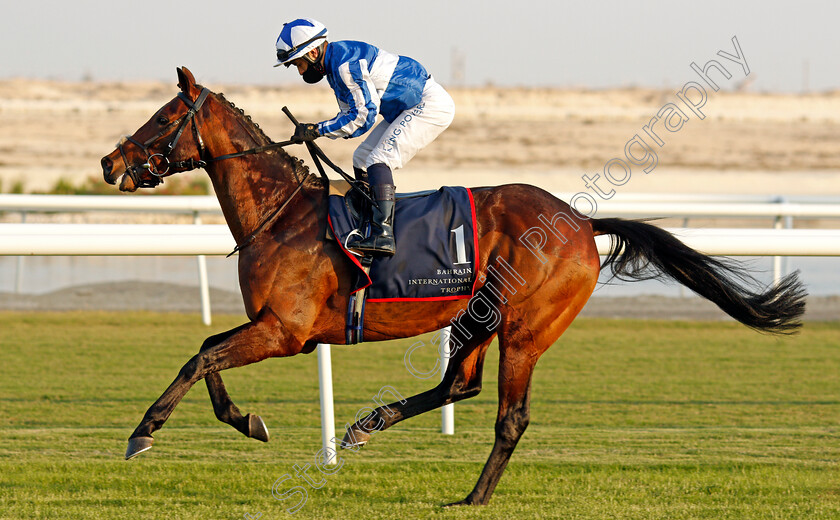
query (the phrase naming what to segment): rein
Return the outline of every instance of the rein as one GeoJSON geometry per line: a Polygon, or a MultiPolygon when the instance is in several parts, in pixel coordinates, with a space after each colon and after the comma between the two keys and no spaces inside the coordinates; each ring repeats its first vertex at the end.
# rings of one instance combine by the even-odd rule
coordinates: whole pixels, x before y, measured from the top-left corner
{"type": "Polygon", "coordinates": [[[304,177],[292,193],[283,204],[270,213],[245,240],[241,244],[237,244],[233,250],[225,257],[228,258],[247,247],[255,240],[259,233],[263,231],[267,225],[274,221],[274,220],[301,190],[305,182],[313,176],[313,173],[304,177]]]}
{"type": "Polygon", "coordinates": [[[194,119],[197,113],[203,105],[210,92],[205,86],[193,103],[183,92],[179,92],[177,97],[183,101],[188,107],[187,113],[177,120],[169,124],[156,135],[149,139],[145,143],[141,143],[131,136],[127,136],[118,144],[118,148],[125,164],[127,172],[138,188],[155,187],[163,182],[163,178],[172,167],[180,172],[189,171],[206,167],[209,163],[261,153],[276,148],[281,148],[293,144],[301,144],[295,140],[289,140],[270,144],[239,152],[232,153],[210,158],[205,158],[205,145],[194,119]],[[169,162],[168,157],[174,150],[186,127],[191,122],[198,147],[199,159],[192,158],[182,161],[169,162]],[[149,171],[155,178],[150,180],[140,180],[137,174],[137,167],[129,164],[123,148],[125,141],[130,142],[140,148],[147,155],[147,162],[140,167],[149,171]],[[149,154],[149,146],[164,137],[169,129],[180,121],[180,125],[172,138],[162,153],[149,154]],[[160,172],[161,162],[165,165],[165,169],[160,172]]]}
{"type": "MultiPolygon", "coordinates": [[[[276,148],[281,148],[293,144],[305,144],[295,139],[269,144],[242,151],[204,159],[205,145],[194,118],[211,92],[204,86],[195,101],[190,100],[183,92],[179,92],[177,97],[187,105],[188,111],[184,116],[169,124],[156,135],[142,144],[131,136],[126,136],[117,146],[126,167],[126,172],[138,188],[153,188],[162,183],[165,175],[173,168],[179,172],[189,171],[206,167],[210,163],[257,154],[276,148]],[[174,150],[184,131],[191,122],[198,149],[199,159],[190,158],[182,161],[170,162],[168,157],[174,150]],[[136,166],[130,165],[123,148],[126,140],[137,146],[147,155],[147,162],[141,166],[154,176],[151,180],[140,180],[136,166]],[[173,138],[162,153],[149,154],[149,146],[164,137],[170,128],[180,122],[173,138]],[[159,171],[161,165],[165,165],[165,170],[159,171]]],[[[334,164],[314,142],[304,142],[322,177],[328,182],[329,180],[319,159],[323,159],[333,170],[350,183],[351,187],[359,192],[374,206],[379,206],[356,181],[334,164]]],[[[271,212],[241,244],[237,244],[227,258],[240,251],[252,243],[256,238],[288,205],[301,190],[305,182],[314,175],[310,174],[304,177],[283,204],[271,212]]],[[[283,111],[296,126],[300,125],[287,107],[283,107],[283,111]]]]}
{"type": "Polygon", "coordinates": [[[177,120],[169,124],[156,135],[145,142],[141,143],[130,136],[126,136],[125,140],[118,143],[118,148],[126,167],[126,172],[138,188],[147,187],[155,187],[163,182],[163,178],[172,166],[182,171],[186,171],[204,167],[207,163],[200,158],[204,155],[204,143],[194,119],[195,115],[202,106],[211,91],[204,87],[195,101],[190,100],[183,92],[179,92],[178,96],[188,107],[187,113],[177,120]],[[199,160],[191,159],[170,163],[168,158],[178,143],[186,127],[191,121],[199,153],[199,160]],[[141,166],[150,172],[155,178],[148,180],[139,180],[135,165],[129,165],[123,146],[126,141],[131,142],[140,148],[147,155],[147,162],[141,166]],[[180,122],[178,128],[163,153],[150,154],[148,147],[166,135],[169,128],[180,122]],[[158,161],[162,161],[165,166],[165,170],[159,171],[158,161]],[[156,160],[155,156],[161,158],[156,160]]]}

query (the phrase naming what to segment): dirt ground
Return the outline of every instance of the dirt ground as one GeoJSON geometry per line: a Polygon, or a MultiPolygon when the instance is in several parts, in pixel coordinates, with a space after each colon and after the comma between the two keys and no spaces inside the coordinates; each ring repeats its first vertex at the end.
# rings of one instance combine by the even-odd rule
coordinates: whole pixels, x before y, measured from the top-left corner
{"type": "MultiPolygon", "coordinates": [[[[629,89],[588,91],[571,89],[451,89],[457,114],[451,127],[395,176],[400,191],[411,191],[451,184],[474,186],[526,181],[552,191],[576,193],[585,189],[581,175],[602,172],[609,159],[625,157],[624,146],[638,134],[655,152],[658,162],[649,174],[635,167],[628,182],[616,188],[618,192],[667,192],[797,194],[821,194],[840,191],[840,92],[796,95],[711,91],[699,117],[678,100],[673,90],[629,89]],[[687,118],[676,131],[665,130],[663,121],[650,123],[669,103],[680,108],[687,118]],[[645,130],[645,126],[662,140],[659,147],[645,130]]],[[[50,189],[59,178],[78,182],[89,177],[100,179],[99,159],[112,150],[120,136],[132,133],[178,92],[174,83],[67,83],[18,79],[0,81],[0,189],[7,192],[17,183],[27,191],[50,189]]],[[[294,129],[280,109],[287,105],[301,122],[331,118],[337,110],[335,99],[326,87],[267,87],[232,85],[206,85],[242,108],[276,141],[286,139],[294,129]]],[[[359,140],[318,140],[334,161],[349,168],[351,155],[359,140]]]]}

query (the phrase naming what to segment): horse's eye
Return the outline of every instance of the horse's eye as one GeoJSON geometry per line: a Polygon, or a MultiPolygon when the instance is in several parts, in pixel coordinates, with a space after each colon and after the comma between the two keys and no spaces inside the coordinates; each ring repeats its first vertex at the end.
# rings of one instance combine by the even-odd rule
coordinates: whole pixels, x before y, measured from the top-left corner
{"type": "Polygon", "coordinates": [[[162,116],[160,116],[157,120],[157,121],[160,125],[164,125],[168,124],[168,120],[166,117],[162,116]]]}

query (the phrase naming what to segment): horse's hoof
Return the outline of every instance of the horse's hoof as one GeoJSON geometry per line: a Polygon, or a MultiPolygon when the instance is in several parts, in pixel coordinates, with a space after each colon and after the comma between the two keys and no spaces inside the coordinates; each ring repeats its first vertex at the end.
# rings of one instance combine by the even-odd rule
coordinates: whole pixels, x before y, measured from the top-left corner
{"type": "Polygon", "coordinates": [[[467,499],[443,505],[442,507],[447,508],[461,506],[468,506],[475,505],[475,504],[467,499]]]}
{"type": "Polygon", "coordinates": [[[356,451],[367,444],[371,436],[370,434],[352,425],[346,432],[341,443],[341,447],[345,449],[350,449],[356,451]],[[354,430],[352,436],[350,429],[354,430]]]}
{"type": "Polygon", "coordinates": [[[444,508],[463,506],[482,506],[486,505],[489,501],[489,497],[482,498],[476,498],[476,495],[473,491],[462,500],[455,502],[443,505],[444,508]]]}
{"type": "Polygon", "coordinates": [[[125,459],[128,460],[152,448],[154,440],[152,437],[143,436],[139,437],[133,437],[129,439],[128,447],[125,455],[125,459]]]}
{"type": "Polygon", "coordinates": [[[269,432],[264,422],[260,416],[248,414],[247,416],[249,428],[248,436],[255,439],[265,442],[269,442],[269,432]]]}
{"type": "Polygon", "coordinates": [[[448,508],[462,506],[469,505],[468,504],[465,500],[461,500],[461,501],[445,504],[441,507],[448,508]]]}

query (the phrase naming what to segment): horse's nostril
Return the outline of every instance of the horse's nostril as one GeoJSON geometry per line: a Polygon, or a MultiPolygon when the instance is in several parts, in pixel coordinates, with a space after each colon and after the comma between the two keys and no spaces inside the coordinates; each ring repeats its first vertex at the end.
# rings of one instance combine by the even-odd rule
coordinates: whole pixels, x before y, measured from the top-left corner
{"type": "Polygon", "coordinates": [[[105,181],[110,184],[114,184],[114,179],[111,178],[113,167],[113,162],[107,157],[103,157],[101,160],[101,164],[103,171],[103,176],[105,181]]]}

